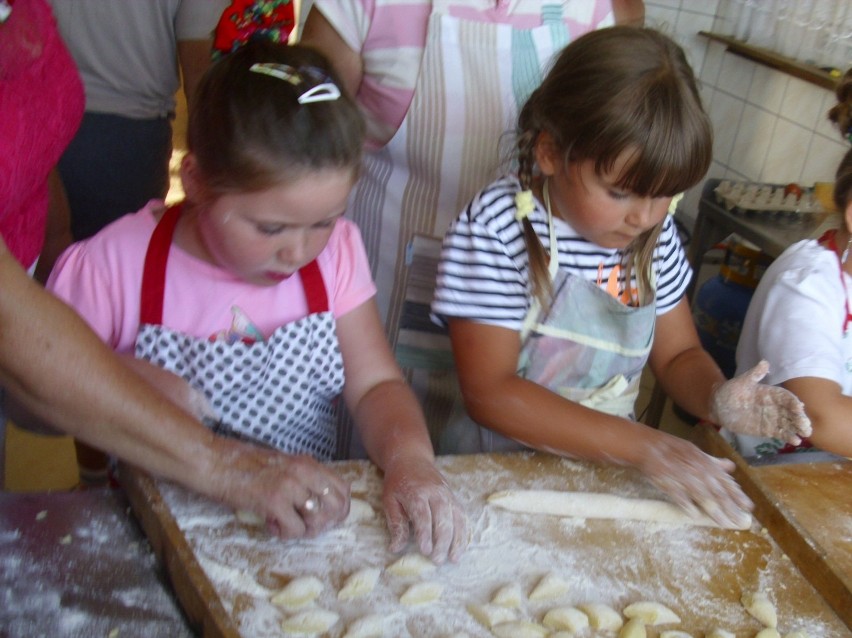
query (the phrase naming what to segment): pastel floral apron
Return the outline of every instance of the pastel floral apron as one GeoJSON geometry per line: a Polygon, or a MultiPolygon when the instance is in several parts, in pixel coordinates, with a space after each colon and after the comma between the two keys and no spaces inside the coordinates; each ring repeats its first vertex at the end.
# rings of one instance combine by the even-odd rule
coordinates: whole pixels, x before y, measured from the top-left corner
{"type": "Polygon", "coordinates": [[[315,260],[298,271],[310,310],[305,318],[280,326],[265,340],[202,339],[172,330],[162,324],[167,261],[180,211],[180,205],[167,209],[152,235],[147,252],[141,294],[140,328],[134,354],[180,376],[205,394],[219,416],[221,433],[265,444],[291,454],[304,453],[323,461],[335,457],[337,444],[336,403],[344,384],[343,363],[336,334],[334,315],[330,312],[324,280],[315,260]]]}
{"type": "MultiPolygon", "coordinates": [[[[576,276],[560,266],[552,215],[548,209],[550,232],[550,248],[549,271],[553,287],[552,304],[543,309],[535,300],[525,318],[518,369],[518,375],[535,382],[566,398],[605,413],[632,419],[642,373],[652,346],[656,317],[656,305],[653,297],[643,306],[626,305],[594,283],[576,276]]],[[[456,447],[459,452],[522,450],[522,444],[481,427],[465,416],[452,426],[446,435],[455,438],[455,443],[445,443],[456,447]],[[478,438],[471,435],[473,426],[478,430],[478,438]]]]}

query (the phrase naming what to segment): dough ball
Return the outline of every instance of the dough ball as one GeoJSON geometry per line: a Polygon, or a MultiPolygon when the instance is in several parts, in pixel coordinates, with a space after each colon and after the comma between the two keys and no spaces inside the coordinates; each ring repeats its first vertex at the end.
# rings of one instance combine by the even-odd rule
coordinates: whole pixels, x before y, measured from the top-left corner
{"type": "Polygon", "coordinates": [[[467,607],[470,614],[481,624],[490,630],[496,625],[512,621],[517,620],[517,613],[513,608],[494,604],[475,605],[473,604],[467,607]]]}
{"type": "Polygon", "coordinates": [[[283,607],[287,609],[297,609],[306,606],[314,601],[321,593],[324,587],[321,581],[316,576],[303,576],[293,580],[281,590],[271,597],[271,602],[275,605],[283,607]]]}
{"type": "Polygon", "coordinates": [[[322,634],[326,632],[339,621],[339,617],[337,613],[323,609],[318,608],[314,608],[309,610],[301,612],[283,621],[281,627],[284,632],[289,635],[305,635],[322,634]]]}
{"type": "Polygon", "coordinates": [[[394,576],[405,577],[411,577],[420,576],[435,569],[436,565],[431,561],[420,554],[408,554],[403,556],[387,567],[386,571],[394,576]]]}
{"type": "Polygon", "coordinates": [[[356,598],[362,597],[372,592],[379,578],[381,572],[380,568],[371,567],[359,570],[351,574],[339,591],[338,596],[338,600],[350,600],[356,598]]]}
{"type": "Polygon", "coordinates": [[[512,608],[520,608],[524,598],[524,596],[519,585],[515,583],[511,583],[502,587],[496,591],[491,600],[494,605],[512,608]]]}
{"type": "Polygon", "coordinates": [[[582,611],[573,607],[558,607],[550,610],[546,613],[542,621],[543,625],[553,630],[566,630],[572,632],[579,632],[589,627],[589,617],[582,611]]]}
{"type": "Polygon", "coordinates": [[[541,578],[529,595],[529,600],[534,601],[550,600],[561,596],[567,593],[571,589],[567,582],[557,575],[553,573],[548,573],[541,578]]]}
{"type": "Polygon", "coordinates": [[[618,635],[620,638],[647,638],[647,633],[645,625],[639,618],[633,618],[623,625],[618,635]]]}
{"type": "Polygon", "coordinates": [[[426,582],[416,583],[412,585],[404,592],[400,598],[400,603],[407,606],[421,605],[430,603],[440,598],[443,592],[443,587],[440,583],[426,581],[426,582]]]}
{"type": "Polygon", "coordinates": [[[641,601],[628,605],[623,612],[624,616],[630,619],[637,618],[647,625],[656,625],[663,624],[680,623],[681,619],[676,613],[661,603],[649,601],[641,601]]]}
{"type": "Polygon", "coordinates": [[[383,616],[376,614],[371,614],[357,619],[348,626],[343,638],[382,638],[384,635],[384,621],[383,616]]]}
{"type": "Polygon", "coordinates": [[[603,603],[589,603],[577,606],[588,616],[590,628],[611,631],[616,631],[622,628],[624,623],[620,615],[611,607],[603,603]]]}
{"type": "Polygon", "coordinates": [[[777,627],[777,618],[776,609],[766,593],[762,591],[747,592],[742,595],[741,601],[746,611],[765,626],[771,628],[777,627]]]}

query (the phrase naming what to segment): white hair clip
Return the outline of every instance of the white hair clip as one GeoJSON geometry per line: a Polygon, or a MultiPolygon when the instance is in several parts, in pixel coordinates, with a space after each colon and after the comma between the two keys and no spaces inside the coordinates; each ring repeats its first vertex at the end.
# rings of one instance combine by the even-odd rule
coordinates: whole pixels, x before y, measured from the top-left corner
{"type": "Polygon", "coordinates": [[[255,63],[250,67],[249,71],[270,76],[287,82],[295,86],[306,84],[307,78],[316,82],[313,86],[299,95],[298,100],[300,104],[337,100],[341,95],[339,88],[321,70],[314,67],[307,67],[303,69],[297,69],[289,65],[276,63],[255,63]]]}

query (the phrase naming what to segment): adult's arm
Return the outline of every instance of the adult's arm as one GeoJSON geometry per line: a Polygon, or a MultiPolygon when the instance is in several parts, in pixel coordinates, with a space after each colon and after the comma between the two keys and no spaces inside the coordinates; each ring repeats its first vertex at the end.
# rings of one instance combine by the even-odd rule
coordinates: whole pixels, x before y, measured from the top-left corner
{"type": "Polygon", "coordinates": [[[179,40],[177,44],[178,57],[181,71],[183,90],[189,106],[193,102],[196,89],[201,78],[211,63],[211,49],[213,40],[212,36],[208,39],[179,40]]]}
{"type": "Polygon", "coordinates": [[[645,8],[643,0],[612,0],[612,6],[614,15],[615,23],[622,25],[643,26],[645,19],[645,8]]]}
{"type": "Polygon", "coordinates": [[[307,17],[299,40],[300,44],[314,48],[323,54],[329,61],[340,77],[346,91],[349,95],[354,97],[357,93],[362,80],[364,67],[360,52],[354,50],[350,47],[318,9],[312,6],[307,17]]]}
{"type": "Polygon", "coordinates": [[[315,534],[342,519],[348,510],[348,486],[311,458],[289,456],[260,447],[218,437],[133,372],[89,328],[75,312],[28,277],[0,239],[0,384],[28,410],[78,439],[121,458],[156,475],[177,481],[193,490],[237,508],[250,509],[267,518],[271,527],[283,536],[291,537],[315,534]],[[332,493],[324,508],[304,517],[303,504],[311,495],[309,485],[327,485],[332,493]]]}
{"type": "Polygon", "coordinates": [[[804,403],[807,414],[811,421],[813,431],[809,440],[818,448],[852,458],[852,397],[844,395],[840,386],[835,382],[827,379],[814,377],[802,377],[788,380],[780,385],[795,394],[804,403]]]}

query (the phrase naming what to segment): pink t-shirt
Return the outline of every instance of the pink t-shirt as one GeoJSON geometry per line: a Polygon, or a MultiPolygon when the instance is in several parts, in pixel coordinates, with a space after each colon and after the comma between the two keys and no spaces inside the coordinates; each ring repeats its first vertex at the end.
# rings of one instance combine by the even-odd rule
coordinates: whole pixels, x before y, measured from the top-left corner
{"type": "MultiPolygon", "coordinates": [[[[74,307],[98,335],[117,352],[132,353],[139,327],[140,297],[143,266],[149,240],[159,217],[161,202],[153,201],[138,212],[124,216],[90,239],[72,245],[59,259],[48,283],[48,289],[74,307]]],[[[247,320],[265,336],[269,336],[277,327],[307,316],[307,306],[300,277],[294,276],[274,286],[264,287],[250,284],[211,264],[194,257],[173,245],[169,253],[163,314],[163,325],[197,338],[210,338],[243,327],[235,325],[247,320]]],[[[356,225],[348,220],[342,219],[337,222],[326,247],[317,259],[327,290],[330,311],[338,318],[374,297],[376,290],[371,275],[360,233],[356,225]]]]}
{"type": "Polygon", "coordinates": [[[12,253],[24,267],[30,267],[40,253],[43,244],[48,202],[48,175],[76,131],[83,115],[84,99],[83,87],[75,65],[60,37],[49,7],[43,0],[17,0],[7,22],[0,26],[0,233],[12,253]]]}

